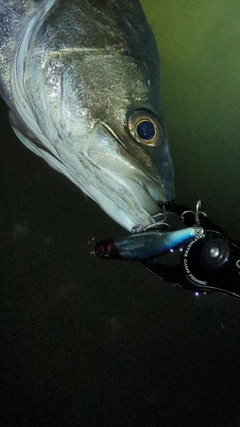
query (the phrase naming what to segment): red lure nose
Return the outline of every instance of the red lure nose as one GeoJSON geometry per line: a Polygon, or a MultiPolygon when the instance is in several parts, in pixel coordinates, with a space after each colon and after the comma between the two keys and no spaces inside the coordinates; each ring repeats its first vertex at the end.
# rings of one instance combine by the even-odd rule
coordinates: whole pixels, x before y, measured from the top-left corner
{"type": "Polygon", "coordinates": [[[121,257],[117,248],[115,244],[113,239],[105,239],[96,244],[94,251],[94,253],[98,256],[102,258],[121,259],[121,257]]]}

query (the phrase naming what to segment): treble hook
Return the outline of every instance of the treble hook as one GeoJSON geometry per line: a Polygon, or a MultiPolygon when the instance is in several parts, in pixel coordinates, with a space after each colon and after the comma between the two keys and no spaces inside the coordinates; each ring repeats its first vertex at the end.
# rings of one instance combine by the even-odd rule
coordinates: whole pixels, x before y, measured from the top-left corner
{"type": "Polygon", "coordinates": [[[200,221],[199,216],[201,215],[205,217],[206,219],[207,215],[205,212],[201,211],[200,212],[201,204],[201,200],[198,200],[197,204],[196,205],[196,209],[195,211],[191,210],[187,210],[182,213],[181,216],[182,221],[184,221],[184,217],[185,215],[190,213],[194,215],[195,219],[195,221],[196,225],[200,225],[200,221]]]}
{"type": "Polygon", "coordinates": [[[131,233],[140,233],[154,229],[162,229],[160,228],[166,229],[168,226],[170,229],[170,225],[167,223],[165,221],[167,217],[165,213],[161,212],[158,213],[152,216],[153,219],[157,218],[157,221],[151,224],[144,227],[145,226],[138,225],[134,226],[131,230],[131,233]]]}

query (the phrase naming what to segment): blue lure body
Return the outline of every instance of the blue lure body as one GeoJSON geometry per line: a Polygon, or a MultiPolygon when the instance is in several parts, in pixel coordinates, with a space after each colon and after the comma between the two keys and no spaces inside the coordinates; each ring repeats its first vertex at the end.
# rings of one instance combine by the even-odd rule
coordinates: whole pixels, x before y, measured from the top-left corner
{"type": "Polygon", "coordinates": [[[135,261],[140,261],[155,258],[165,253],[171,252],[179,248],[203,233],[202,227],[196,226],[191,227],[169,232],[150,231],[141,233],[132,234],[126,237],[115,240],[111,239],[105,239],[98,243],[95,248],[95,254],[102,258],[130,260],[135,261]]]}

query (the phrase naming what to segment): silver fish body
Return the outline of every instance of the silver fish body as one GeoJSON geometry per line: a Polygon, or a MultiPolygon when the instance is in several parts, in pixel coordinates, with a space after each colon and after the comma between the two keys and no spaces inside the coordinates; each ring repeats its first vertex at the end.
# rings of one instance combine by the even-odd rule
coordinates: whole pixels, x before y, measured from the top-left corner
{"type": "Polygon", "coordinates": [[[159,58],[155,40],[141,7],[137,0],[0,0],[0,94],[9,107],[11,124],[18,137],[26,146],[75,183],[82,191],[93,199],[116,221],[130,231],[134,225],[146,226],[154,222],[153,216],[159,211],[158,203],[173,199],[173,168],[164,126],[159,87],[159,58]]]}

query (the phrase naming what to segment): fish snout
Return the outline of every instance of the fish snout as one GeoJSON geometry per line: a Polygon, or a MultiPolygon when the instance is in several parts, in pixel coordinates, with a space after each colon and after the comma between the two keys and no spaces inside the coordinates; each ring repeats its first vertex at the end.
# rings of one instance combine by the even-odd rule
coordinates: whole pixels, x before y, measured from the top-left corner
{"type": "MultiPolygon", "coordinates": [[[[95,172],[99,176],[98,183],[98,188],[101,192],[97,200],[94,198],[107,213],[117,222],[130,231],[135,225],[147,226],[154,222],[153,216],[160,212],[159,203],[166,201],[166,190],[160,176],[156,172],[154,167],[146,172],[141,165],[138,157],[133,158],[124,144],[112,133],[100,123],[94,129],[88,149],[88,155],[91,161],[95,166],[95,172]],[[108,200],[106,204],[106,196],[108,200]]],[[[135,151],[142,155],[142,151],[138,150],[135,151]]]]}

